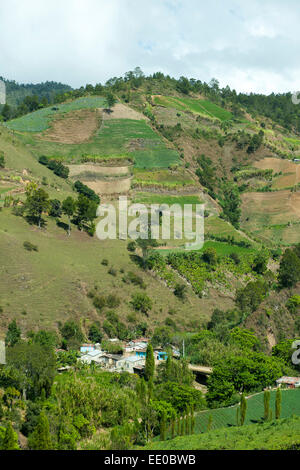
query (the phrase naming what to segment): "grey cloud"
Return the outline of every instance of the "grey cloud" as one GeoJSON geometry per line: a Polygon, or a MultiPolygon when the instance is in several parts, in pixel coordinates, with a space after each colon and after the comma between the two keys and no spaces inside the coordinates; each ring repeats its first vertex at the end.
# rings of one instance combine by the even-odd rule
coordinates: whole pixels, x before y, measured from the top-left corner
{"type": "Polygon", "coordinates": [[[54,0],[50,3],[37,0],[12,0],[0,3],[0,75],[23,82],[36,82],[48,80],[57,80],[76,86],[88,83],[104,82],[112,76],[119,76],[139,65],[147,74],[159,70],[176,77],[183,75],[208,81],[215,75],[224,87],[227,83],[240,91],[257,91],[264,92],[293,90],[299,88],[297,81],[300,70],[298,56],[300,38],[297,32],[300,18],[300,8],[298,0],[253,0],[249,2],[242,0],[150,0],[54,0]]]}

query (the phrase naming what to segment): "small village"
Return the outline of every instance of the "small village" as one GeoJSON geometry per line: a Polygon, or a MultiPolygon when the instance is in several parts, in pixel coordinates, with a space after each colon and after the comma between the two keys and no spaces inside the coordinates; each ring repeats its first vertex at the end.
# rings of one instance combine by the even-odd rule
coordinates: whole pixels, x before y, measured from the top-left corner
{"type": "MultiPolygon", "coordinates": [[[[102,350],[100,344],[83,344],[80,349],[81,356],[78,360],[86,364],[90,364],[94,363],[99,365],[108,371],[115,372],[121,372],[125,371],[139,375],[143,375],[145,364],[147,347],[150,340],[147,338],[140,338],[126,343],[122,343],[123,350],[123,354],[111,354],[106,351],[102,350]]],[[[154,356],[156,364],[158,364],[167,359],[168,353],[160,348],[156,348],[154,351],[154,356]]],[[[169,347],[174,358],[180,358],[180,351],[173,346],[169,347]]],[[[119,343],[119,339],[110,339],[110,343],[119,343]]]]}

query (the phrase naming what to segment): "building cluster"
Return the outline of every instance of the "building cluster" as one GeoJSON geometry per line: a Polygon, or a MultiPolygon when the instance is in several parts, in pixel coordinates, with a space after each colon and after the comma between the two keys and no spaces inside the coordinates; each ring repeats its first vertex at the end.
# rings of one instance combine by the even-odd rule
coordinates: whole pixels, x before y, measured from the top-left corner
{"type": "MultiPolygon", "coordinates": [[[[81,354],[80,361],[87,364],[97,364],[109,371],[114,372],[119,372],[126,371],[131,373],[142,374],[145,366],[146,354],[149,338],[140,338],[123,344],[123,354],[111,354],[106,351],[102,350],[100,344],[83,344],[80,349],[81,354]]],[[[161,349],[159,348],[154,350],[154,355],[156,363],[167,359],[167,353],[161,349]]],[[[179,351],[173,348],[173,352],[174,356],[179,355],[179,351]]],[[[111,343],[120,341],[116,339],[111,339],[111,343]]]]}

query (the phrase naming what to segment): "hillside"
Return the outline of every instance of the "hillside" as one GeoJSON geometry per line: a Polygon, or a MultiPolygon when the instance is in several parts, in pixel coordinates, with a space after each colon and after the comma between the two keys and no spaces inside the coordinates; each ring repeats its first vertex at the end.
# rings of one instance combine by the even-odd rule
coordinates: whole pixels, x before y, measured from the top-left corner
{"type": "MultiPolygon", "coordinates": [[[[147,319],[150,330],[171,318],[179,330],[193,331],[195,327],[204,326],[216,308],[227,310],[235,306],[236,289],[244,288],[248,282],[262,279],[261,275],[253,270],[253,263],[258,253],[266,248],[270,249],[268,265],[276,280],[278,257],[272,258],[277,249],[299,243],[298,176],[300,166],[292,161],[300,154],[300,141],[294,131],[287,131],[264,116],[252,116],[242,107],[238,114],[228,99],[225,103],[191,90],[188,96],[167,80],[152,79],[136,84],[127,83],[124,89],[111,88],[118,103],[108,109],[106,96],[81,91],[81,96],[47,107],[1,124],[0,149],[5,155],[5,168],[0,170],[0,200],[5,207],[1,210],[1,268],[4,280],[0,287],[0,303],[4,312],[1,327],[3,332],[12,317],[17,318],[26,330],[38,325],[56,328],[59,321],[70,317],[78,319],[83,324],[105,317],[105,313],[96,310],[87,294],[96,285],[103,296],[117,291],[120,305],[116,310],[121,320],[128,324],[132,311],[129,301],[138,288],[123,281],[124,273],[134,272],[144,280],[154,305],[147,319]],[[141,270],[127,250],[125,241],[101,241],[73,228],[70,238],[53,218],[47,218],[47,225],[41,230],[12,214],[13,199],[25,200],[25,187],[28,182],[35,182],[47,191],[51,199],[62,201],[68,196],[77,197],[72,185],[77,179],[97,193],[103,202],[117,202],[119,194],[126,194],[134,203],[180,203],[205,203],[205,250],[209,248],[216,252],[219,264],[212,269],[197,253],[185,254],[182,249],[184,240],[160,241],[158,252],[163,256],[149,271],[141,270]],[[62,179],[37,161],[44,156],[60,162],[69,168],[69,179],[62,179]],[[231,193],[231,184],[237,188],[241,202],[240,224],[236,222],[226,202],[231,193]],[[187,299],[184,303],[173,294],[177,283],[185,283],[187,299]],[[26,240],[38,246],[38,253],[28,252],[22,246],[26,240]],[[108,273],[110,266],[116,270],[117,276],[108,273]],[[234,253],[240,258],[238,263],[230,256],[234,253]],[[108,258],[108,267],[102,265],[101,260],[108,258]]],[[[247,316],[246,325],[253,327],[269,344],[282,338],[285,329],[292,336],[299,328],[285,306],[290,295],[271,291],[259,321],[255,320],[256,313],[247,316]],[[276,310],[271,320],[267,313],[275,298],[283,305],[279,315],[276,310]]],[[[143,314],[137,314],[136,323],[144,319],[143,314]]],[[[62,223],[66,224],[67,218],[63,216],[62,223]]],[[[297,286],[293,293],[299,293],[297,286]]]]}
{"type": "Polygon", "coordinates": [[[53,100],[56,94],[63,93],[71,90],[72,88],[65,84],[54,82],[49,82],[34,84],[20,84],[12,80],[7,80],[1,76],[0,79],[4,81],[6,88],[6,101],[8,105],[15,107],[19,105],[23,102],[24,98],[28,96],[36,96],[40,99],[46,98],[50,102],[53,100]]]}
{"type": "MultiPolygon", "coordinates": [[[[26,415],[16,411],[15,425],[23,448],[31,447],[37,419],[49,420],[52,443],[49,448],[66,449],[125,449],[146,447],[150,449],[275,449],[299,446],[299,402],[299,389],[282,392],[281,421],[269,413],[269,421],[263,424],[265,389],[274,387],[278,377],[299,375],[299,368],[292,361],[293,341],[300,336],[299,310],[300,306],[299,163],[300,142],[296,126],[283,127],[279,122],[239,104],[200,84],[185,89],[181,79],[145,77],[141,80],[135,78],[64,92],[49,106],[45,103],[33,111],[24,110],[11,120],[7,114],[0,126],[0,337],[7,341],[8,365],[0,369],[0,381],[4,391],[3,407],[5,419],[10,414],[8,385],[12,388],[14,408],[25,406],[26,415]],[[204,246],[185,250],[197,223],[184,224],[183,237],[171,209],[167,212],[173,234],[164,239],[162,232],[157,240],[100,239],[96,228],[103,219],[96,210],[100,203],[111,206],[119,218],[119,196],[127,196],[129,204],[157,205],[158,229],[163,219],[161,204],[177,205],[181,211],[187,205],[204,204],[204,246]],[[142,337],[150,338],[154,348],[177,347],[183,357],[152,363],[151,379],[115,369],[103,370],[103,365],[82,365],[77,362],[80,343],[89,341],[100,343],[105,351],[119,354],[127,342],[142,337]],[[195,416],[194,434],[170,439],[169,426],[189,421],[188,414],[195,416]],[[242,394],[249,397],[245,426],[237,428],[235,419],[242,394]],[[193,365],[209,368],[209,377],[192,374],[193,365]],[[62,432],[58,418],[61,409],[67,410],[62,432]],[[166,427],[166,441],[159,441],[163,422],[166,427]],[[25,382],[29,398],[23,404],[25,382]],[[57,367],[63,367],[64,373],[57,375],[57,367]]],[[[9,429],[2,418],[0,429],[0,447],[9,429]]],[[[274,414],[276,391],[270,392],[270,408],[274,414]]],[[[136,223],[133,210],[128,216],[128,224],[136,223]]],[[[121,221],[117,218],[113,226],[117,231],[121,221]]]]}

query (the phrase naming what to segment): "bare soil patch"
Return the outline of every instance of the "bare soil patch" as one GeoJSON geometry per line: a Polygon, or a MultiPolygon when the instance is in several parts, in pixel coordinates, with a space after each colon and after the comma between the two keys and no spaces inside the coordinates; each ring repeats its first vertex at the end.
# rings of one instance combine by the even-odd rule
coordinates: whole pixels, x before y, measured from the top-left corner
{"type": "Polygon", "coordinates": [[[116,119],[125,119],[138,120],[145,119],[143,120],[148,120],[148,118],[142,114],[121,103],[117,103],[109,112],[106,110],[103,111],[103,119],[105,120],[116,119]]]}
{"type": "Polygon", "coordinates": [[[300,164],[295,163],[289,160],[280,159],[276,158],[264,158],[264,159],[255,163],[254,167],[261,169],[273,169],[274,173],[278,173],[282,172],[282,176],[276,178],[272,186],[275,189],[282,189],[291,187],[297,185],[300,181],[300,164]]]}
{"type": "Polygon", "coordinates": [[[270,224],[281,224],[300,219],[300,192],[292,192],[288,190],[281,191],[266,193],[246,193],[242,196],[243,206],[243,212],[251,217],[256,218],[260,216],[270,216],[270,224]]]}
{"type": "Polygon", "coordinates": [[[49,141],[68,144],[78,144],[89,140],[99,127],[99,121],[101,114],[99,110],[80,109],[82,110],[73,111],[64,115],[60,115],[51,123],[51,127],[41,134],[37,135],[39,139],[49,141]]]}
{"type": "Polygon", "coordinates": [[[131,183],[132,177],[126,178],[117,178],[109,180],[83,181],[88,187],[94,190],[97,194],[102,195],[106,195],[119,194],[128,193],[131,187],[131,183]]]}
{"type": "Polygon", "coordinates": [[[106,176],[122,176],[127,175],[130,171],[128,166],[108,166],[92,164],[82,164],[80,165],[68,165],[70,171],[69,175],[72,179],[72,177],[80,176],[82,174],[90,173],[92,174],[106,176]]]}

